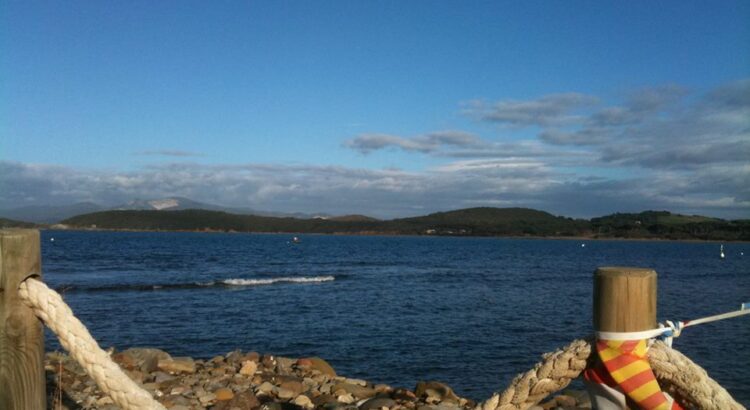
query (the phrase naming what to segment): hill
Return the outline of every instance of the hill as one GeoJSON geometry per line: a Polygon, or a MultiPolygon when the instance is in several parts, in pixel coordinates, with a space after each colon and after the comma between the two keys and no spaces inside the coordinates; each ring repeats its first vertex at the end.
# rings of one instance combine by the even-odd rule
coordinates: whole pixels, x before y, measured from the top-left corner
{"type": "Polygon", "coordinates": [[[9,219],[5,218],[0,218],[0,228],[36,228],[37,224],[9,219]]]}
{"type": "Polygon", "coordinates": [[[382,221],[358,215],[327,219],[319,218],[306,219],[233,214],[221,211],[197,210],[177,210],[168,212],[151,210],[128,210],[106,211],[80,215],[62,222],[72,228],[177,231],[223,231],[256,232],[382,234],[430,235],[574,237],[675,239],[732,240],[750,240],[750,220],[728,221],[712,218],[674,214],[664,211],[648,211],[636,214],[615,214],[593,219],[591,221],[557,216],[542,211],[524,208],[471,208],[452,211],[435,213],[423,216],[382,221]]]}
{"type": "Polygon", "coordinates": [[[587,221],[555,216],[546,212],[525,208],[501,208],[479,207],[430,214],[425,216],[392,220],[387,224],[404,233],[418,234],[422,233],[433,234],[491,236],[499,235],[520,236],[577,236],[585,233],[590,229],[587,221]]]}
{"type": "Polygon", "coordinates": [[[88,202],[84,202],[69,205],[57,206],[30,206],[7,209],[0,210],[0,216],[15,220],[28,221],[36,223],[55,223],[59,221],[76,215],[104,210],[101,206],[88,202]]]}
{"type": "Polygon", "coordinates": [[[731,221],[695,215],[687,215],[673,214],[667,211],[647,211],[639,213],[618,213],[598,218],[591,218],[592,229],[596,236],[611,237],[634,238],[698,239],[709,240],[750,240],[750,220],[739,220],[731,221]]]}

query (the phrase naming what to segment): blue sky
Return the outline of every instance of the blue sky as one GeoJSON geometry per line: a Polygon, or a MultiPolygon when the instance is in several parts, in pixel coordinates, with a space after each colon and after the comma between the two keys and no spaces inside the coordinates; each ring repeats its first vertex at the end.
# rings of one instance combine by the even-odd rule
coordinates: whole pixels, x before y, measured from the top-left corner
{"type": "Polygon", "coordinates": [[[180,196],[223,205],[292,212],[364,213],[385,218],[473,206],[526,206],[572,216],[595,216],[612,212],[660,209],[733,218],[750,216],[750,83],[750,3],[746,2],[329,2],[221,2],[217,4],[174,2],[3,2],[0,6],[0,197],[0,208],[86,201],[112,205],[131,199],[180,196]]]}

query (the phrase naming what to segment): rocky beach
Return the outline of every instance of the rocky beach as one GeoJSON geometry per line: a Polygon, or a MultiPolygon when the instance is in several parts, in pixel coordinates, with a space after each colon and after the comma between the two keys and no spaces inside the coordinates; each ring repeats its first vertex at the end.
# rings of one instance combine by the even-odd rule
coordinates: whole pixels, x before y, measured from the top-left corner
{"type": "MultiPolygon", "coordinates": [[[[248,409],[275,410],[310,410],[314,409],[337,410],[449,410],[472,409],[478,404],[470,399],[460,397],[446,384],[435,381],[418,382],[413,389],[372,383],[339,375],[329,363],[317,357],[295,359],[251,352],[236,351],[206,360],[172,356],[163,350],[148,348],[132,348],[122,351],[108,350],[112,358],[124,371],[168,409],[174,410],[203,409],[225,410],[248,409]]],[[[113,410],[118,409],[78,364],[66,354],[51,352],[46,355],[45,365],[47,380],[48,408],[58,410],[90,409],[113,410]]],[[[591,408],[586,394],[578,391],[566,391],[540,405],[537,409],[570,409],[591,408]]]]}

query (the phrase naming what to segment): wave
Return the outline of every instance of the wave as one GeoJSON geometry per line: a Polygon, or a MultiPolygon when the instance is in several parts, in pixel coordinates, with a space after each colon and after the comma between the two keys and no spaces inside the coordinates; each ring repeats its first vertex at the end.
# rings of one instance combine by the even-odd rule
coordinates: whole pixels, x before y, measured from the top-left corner
{"type": "Polygon", "coordinates": [[[76,291],[138,291],[159,290],[192,289],[218,287],[232,288],[261,286],[279,284],[294,284],[317,283],[327,282],[336,280],[336,276],[326,275],[328,276],[296,277],[279,277],[255,279],[232,278],[223,280],[204,282],[171,283],[157,284],[119,284],[88,286],[86,285],[64,285],[56,287],[56,290],[61,293],[76,291]]]}
{"type": "Polygon", "coordinates": [[[312,283],[334,281],[336,277],[332,276],[317,276],[313,277],[283,277],[264,279],[228,279],[220,282],[229,286],[249,286],[268,285],[278,283],[312,283]]]}

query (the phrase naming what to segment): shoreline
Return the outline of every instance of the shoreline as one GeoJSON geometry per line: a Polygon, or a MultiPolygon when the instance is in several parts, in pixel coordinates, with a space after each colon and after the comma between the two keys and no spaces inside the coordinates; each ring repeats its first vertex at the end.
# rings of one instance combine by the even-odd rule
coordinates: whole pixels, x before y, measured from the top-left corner
{"type": "MultiPolygon", "coordinates": [[[[373,383],[340,375],[323,358],[311,357],[296,359],[236,350],[225,355],[203,360],[186,357],[172,357],[166,351],[150,348],[133,348],[121,351],[111,348],[107,351],[125,373],[168,409],[177,410],[212,409],[216,410],[245,409],[278,410],[414,410],[467,410],[476,408],[477,401],[457,396],[450,386],[437,381],[419,381],[413,389],[373,383]]],[[[45,356],[45,369],[47,385],[47,409],[90,409],[113,410],[118,409],[109,397],[103,394],[80,366],[65,353],[47,352],[45,356]]],[[[590,400],[585,392],[568,390],[547,398],[544,403],[530,409],[543,410],[555,408],[570,409],[591,409],[590,400]]]]}
{"type": "Polygon", "coordinates": [[[647,242],[708,243],[750,243],[750,240],[725,240],[703,239],[680,239],[636,237],[631,238],[596,236],[531,236],[495,235],[464,235],[412,234],[365,231],[355,232],[334,232],[330,233],[314,232],[288,232],[284,231],[274,232],[247,231],[202,229],[180,230],[106,228],[60,227],[47,226],[34,228],[43,231],[101,232],[143,232],[166,233],[189,233],[222,234],[271,235],[340,236],[363,236],[396,237],[442,238],[505,239],[536,240],[602,241],[647,242]]]}

